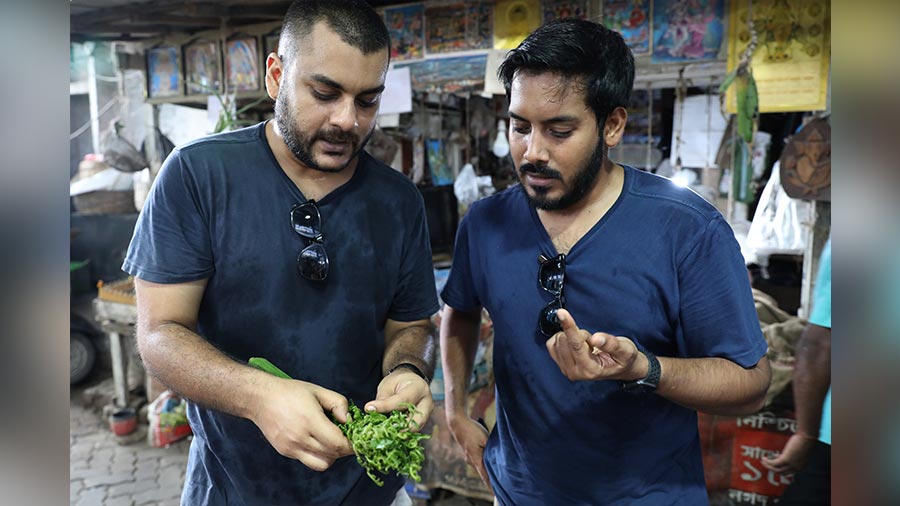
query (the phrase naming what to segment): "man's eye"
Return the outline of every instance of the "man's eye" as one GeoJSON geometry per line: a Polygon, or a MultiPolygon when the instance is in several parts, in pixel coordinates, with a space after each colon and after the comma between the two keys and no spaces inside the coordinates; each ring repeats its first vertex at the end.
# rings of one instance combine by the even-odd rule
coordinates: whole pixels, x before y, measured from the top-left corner
{"type": "Polygon", "coordinates": [[[379,99],[380,98],[376,97],[375,98],[368,100],[360,98],[361,99],[357,99],[357,103],[360,107],[365,108],[371,108],[377,106],[379,99]]]}
{"type": "Polygon", "coordinates": [[[523,134],[527,134],[530,130],[530,126],[527,125],[523,126],[514,125],[512,129],[516,133],[523,134]]]}
{"type": "Polygon", "coordinates": [[[321,93],[319,92],[314,90],[313,93],[316,99],[323,101],[329,101],[333,100],[338,97],[336,96],[338,95],[321,93]]]}
{"type": "Polygon", "coordinates": [[[572,132],[571,130],[567,131],[559,131],[551,130],[551,135],[558,138],[566,138],[570,136],[572,132]]]}

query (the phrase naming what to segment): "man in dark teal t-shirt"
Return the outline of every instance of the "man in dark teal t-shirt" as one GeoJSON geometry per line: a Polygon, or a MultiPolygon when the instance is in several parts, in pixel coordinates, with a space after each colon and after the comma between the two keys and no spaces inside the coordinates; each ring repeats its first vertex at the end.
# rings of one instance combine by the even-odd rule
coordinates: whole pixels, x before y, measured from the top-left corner
{"type": "Polygon", "coordinates": [[[237,131],[206,137],[177,148],[164,163],[139,219],[123,268],[136,278],[138,314],[137,340],[146,369],[188,400],[188,418],[194,432],[182,500],[186,505],[390,505],[404,482],[398,475],[385,476],[383,488],[376,485],[356,461],[348,440],[332,420],[346,421],[350,401],[381,413],[416,405],[416,421],[422,426],[433,407],[429,386],[435,350],[428,318],[438,309],[423,199],[406,177],[361,151],[372,132],[388,65],[390,44],[384,22],[364,1],[295,1],[287,12],[277,53],[267,55],[266,88],[275,102],[275,120],[237,131]],[[277,378],[245,365],[250,357],[266,357],[295,380],[277,378]]]}

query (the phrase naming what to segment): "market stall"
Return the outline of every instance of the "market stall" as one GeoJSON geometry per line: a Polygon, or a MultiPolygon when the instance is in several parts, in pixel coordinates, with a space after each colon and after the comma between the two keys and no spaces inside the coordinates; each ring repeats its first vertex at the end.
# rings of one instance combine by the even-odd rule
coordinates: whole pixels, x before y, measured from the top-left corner
{"type": "MultiPolygon", "coordinates": [[[[790,388],[794,345],[808,317],[817,259],[830,232],[830,95],[830,9],[826,2],[811,0],[789,3],[766,0],[749,2],[654,0],[632,2],[584,0],[468,0],[464,1],[374,2],[391,32],[391,62],[376,131],[366,150],[415,182],[424,200],[438,285],[451,262],[457,225],[472,203],[516,183],[517,175],[509,151],[505,92],[495,73],[503,55],[543,22],[565,16],[599,20],[622,33],[636,57],[636,76],[623,143],[610,150],[610,158],[691,188],[721,210],[741,243],[775,374],[765,408],[750,417],[699,416],[708,491],[714,504],[768,504],[784,491],[791,479],[763,470],[759,460],[780,450],[796,427],[790,388]]],[[[129,223],[103,246],[73,242],[73,260],[92,260],[91,283],[105,282],[94,303],[96,318],[110,342],[115,406],[131,404],[127,365],[136,314],[125,274],[99,266],[122,262],[133,224],[165,156],[177,145],[206,134],[237,129],[272,117],[272,103],[265,91],[265,60],[277,47],[283,13],[290,2],[277,0],[231,0],[210,4],[155,4],[114,0],[92,3],[72,1],[73,74],[73,114],[84,126],[73,133],[73,220],[129,223]],[[116,258],[96,262],[100,250],[117,252],[116,258]],[[117,287],[125,286],[123,298],[115,299],[117,287]]],[[[445,424],[442,376],[439,368],[430,387],[437,404],[425,431],[431,433],[418,490],[424,498],[439,488],[486,501],[491,494],[463,457],[445,424]]],[[[485,312],[468,404],[471,415],[492,428],[495,420],[491,320],[485,312]]],[[[161,393],[147,387],[145,403],[161,393]]]]}

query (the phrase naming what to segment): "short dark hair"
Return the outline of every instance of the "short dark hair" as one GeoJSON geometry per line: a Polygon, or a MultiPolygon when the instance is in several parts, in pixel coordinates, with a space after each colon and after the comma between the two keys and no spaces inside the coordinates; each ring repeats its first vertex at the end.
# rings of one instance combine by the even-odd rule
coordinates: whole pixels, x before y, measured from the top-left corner
{"type": "Polygon", "coordinates": [[[522,71],[534,73],[556,73],[567,79],[579,79],[584,90],[586,103],[592,109],[601,128],[607,117],[616,107],[626,107],[634,79],[634,59],[631,51],[620,34],[598,23],[579,19],[568,18],[549,22],[528,35],[518,46],[507,54],[498,71],[498,75],[509,97],[512,82],[516,73],[522,71]]]}
{"type": "Polygon", "coordinates": [[[297,43],[312,32],[313,27],[320,21],[325,21],[332,30],[340,36],[343,41],[367,55],[390,47],[390,37],[382,17],[364,0],[294,0],[286,11],[279,42],[279,56],[294,54],[298,50],[297,43]]]}

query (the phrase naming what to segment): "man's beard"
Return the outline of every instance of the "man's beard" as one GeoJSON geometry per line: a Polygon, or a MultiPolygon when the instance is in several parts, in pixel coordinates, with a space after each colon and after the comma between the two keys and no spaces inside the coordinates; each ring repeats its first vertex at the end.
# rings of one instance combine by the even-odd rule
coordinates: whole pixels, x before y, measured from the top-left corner
{"type": "Polygon", "coordinates": [[[284,93],[279,93],[275,106],[275,120],[284,142],[300,163],[307,167],[318,171],[330,173],[339,173],[353,161],[368,142],[374,130],[370,131],[361,142],[359,136],[352,132],[344,132],[337,128],[328,130],[322,129],[310,135],[305,135],[296,128],[296,122],[291,106],[284,93]],[[351,154],[347,162],[338,167],[325,167],[316,162],[313,156],[313,144],[319,140],[337,144],[350,143],[351,154]]]}
{"type": "MultiPolygon", "coordinates": [[[[593,188],[599,175],[604,157],[605,145],[599,138],[597,145],[589,160],[577,171],[571,181],[568,191],[556,199],[548,198],[549,188],[541,187],[529,187],[536,195],[531,195],[527,190],[524,192],[529,205],[538,209],[549,211],[555,211],[565,209],[581,201],[593,188]]],[[[530,163],[525,163],[519,169],[520,178],[527,173],[563,181],[562,173],[545,165],[534,165],[530,163]]]]}

